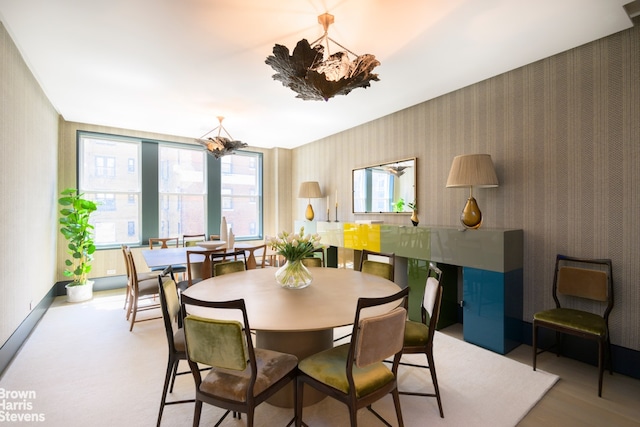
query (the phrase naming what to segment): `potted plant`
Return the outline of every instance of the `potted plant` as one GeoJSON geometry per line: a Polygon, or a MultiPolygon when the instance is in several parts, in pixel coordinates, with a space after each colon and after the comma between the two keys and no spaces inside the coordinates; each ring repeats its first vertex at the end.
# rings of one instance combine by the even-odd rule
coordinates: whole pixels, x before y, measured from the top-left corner
{"type": "Polygon", "coordinates": [[[417,205],[416,201],[412,202],[407,204],[407,205],[413,212],[412,211],[411,221],[413,225],[413,226],[417,226],[419,223],[419,219],[417,215],[417,205]]]}
{"type": "Polygon", "coordinates": [[[58,201],[61,206],[59,223],[61,232],[68,242],[67,254],[71,257],[65,260],[65,266],[64,276],[73,278],[72,282],[66,285],[67,293],[67,301],[72,302],[78,302],[87,300],[92,298],[93,281],[87,281],[87,275],[91,270],[91,264],[96,247],[93,238],[93,225],[89,224],[90,215],[98,209],[94,202],[83,198],[77,189],[69,188],[63,191],[58,201]]]}

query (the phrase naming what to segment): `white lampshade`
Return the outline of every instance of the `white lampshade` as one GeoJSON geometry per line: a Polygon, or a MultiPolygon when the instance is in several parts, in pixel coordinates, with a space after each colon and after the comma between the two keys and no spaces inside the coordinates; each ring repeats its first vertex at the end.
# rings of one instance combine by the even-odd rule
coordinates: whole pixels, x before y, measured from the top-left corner
{"type": "Polygon", "coordinates": [[[454,158],[452,164],[446,185],[447,188],[466,187],[478,187],[483,188],[498,187],[498,180],[490,154],[472,154],[470,155],[459,155],[454,158]]]}

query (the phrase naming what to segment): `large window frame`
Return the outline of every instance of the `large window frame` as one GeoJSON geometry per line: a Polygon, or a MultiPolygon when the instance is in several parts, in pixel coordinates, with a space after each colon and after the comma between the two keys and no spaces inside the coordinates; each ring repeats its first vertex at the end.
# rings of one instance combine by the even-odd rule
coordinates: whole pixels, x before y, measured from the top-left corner
{"type": "MultiPolygon", "coordinates": [[[[97,249],[109,249],[125,244],[132,246],[148,244],[148,238],[160,236],[159,207],[160,202],[159,189],[160,172],[159,157],[160,146],[194,149],[196,145],[174,142],[148,139],[86,131],[77,131],[77,188],[89,198],[111,198],[111,192],[122,197],[104,208],[111,213],[117,207],[127,204],[129,208],[138,210],[135,217],[121,218],[121,235],[125,236],[124,240],[117,240],[103,243],[97,242],[97,249]],[[86,183],[86,168],[96,165],[86,165],[84,161],[84,145],[87,140],[99,140],[132,143],[137,149],[138,157],[131,155],[115,160],[114,170],[116,175],[120,173],[125,174],[131,179],[138,179],[139,187],[133,191],[127,188],[116,187],[111,191],[107,191],[103,188],[95,189],[86,183]]],[[[209,155],[205,155],[205,176],[206,184],[204,209],[205,227],[205,234],[220,234],[220,225],[222,216],[234,216],[229,212],[222,211],[222,162],[209,155]]],[[[250,197],[256,202],[257,216],[249,228],[253,233],[241,235],[235,229],[236,241],[249,240],[259,240],[263,238],[263,171],[263,153],[242,150],[231,156],[247,156],[256,174],[256,186],[252,195],[234,195],[234,197],[250,197]]],[[[233,166],[224,172],[234,174],[233,166]]],[[[119,177],[108,174],[110,179],[119,177]]]]}

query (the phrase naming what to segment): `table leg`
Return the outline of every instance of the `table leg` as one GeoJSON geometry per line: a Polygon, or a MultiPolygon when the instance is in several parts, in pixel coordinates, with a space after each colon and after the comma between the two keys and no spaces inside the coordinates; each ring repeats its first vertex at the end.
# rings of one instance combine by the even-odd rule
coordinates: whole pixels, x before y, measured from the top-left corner
{"type": "MultiPolygon", "coordinates": [[[[256,347],[268,349],[293,354],[297,356],[299,360],[326,349],[333,347],[333,328],[328,330],[293,332],[261,331],[257,331],[256,338],[256,347]]],[[[293,388],[290,384],[267,400],[270,404],[280,407],[294,407],[293,388]]],[[[310,387],[304,387],[304,406],[308,406],[318,402],[327,396],[310,387]]]]}

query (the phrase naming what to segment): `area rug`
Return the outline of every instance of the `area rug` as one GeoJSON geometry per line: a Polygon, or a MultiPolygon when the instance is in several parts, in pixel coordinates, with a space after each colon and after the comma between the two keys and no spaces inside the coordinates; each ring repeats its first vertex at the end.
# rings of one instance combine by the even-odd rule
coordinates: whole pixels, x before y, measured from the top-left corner
{"type": "MultiPolygon", "coordinates": [[[[122,308],[124,295],[111,293],[99,293],[90,303],[69,304],[58,298],[51,307],[0,380],[0,392],[4,397],[0,417],[5,422],[13,417],[16,426],[155,426],[167,360],[166,340],[161,319],[137,323],[130,333],[122,308]]],[[[528,366],[441,333],[436,333],[434,352],[445,417],[440,419],[435,398],[400,396],[405,426],[515,426],[555,383],[558,377],[539,370],[535,372],[528,366]]],[[[310,426],[349,426],[347,407],[330,399],[325,400],[304,409],[304,421],[310,426]]],[[[431,380],[427,371],[416,368],[401,367],[399,382],[402,390],[432,392],[431,380]]],[[[285,426],[292,416],[294,411],[263,404],[256,411],[256,426],[285,426]]],[[[188,426],[192,425],[193,403],[166,406],[162,426],[188,426]]],[[[189,374],[178,377],[171,399],[184,399],[193,397],[193,380],[189,374]]],[[[396,426],[392,400],[389,396],[374,404],[375,409],[396,426]]],[[[222,412],[205,404],[201,425],[213,425],[222,412]]],[[[358,412],[359,426],[382,425],[368,410],[358,412]]],[[[221,426],[245,426],[246,419],[239,420],[228,417],[221,426]]],[[[404,360],[421,363],[426,359],[419,355],[406,355],[404,360]]],[[[152,310],[146,316],[160,315],[152,310]]]]}

